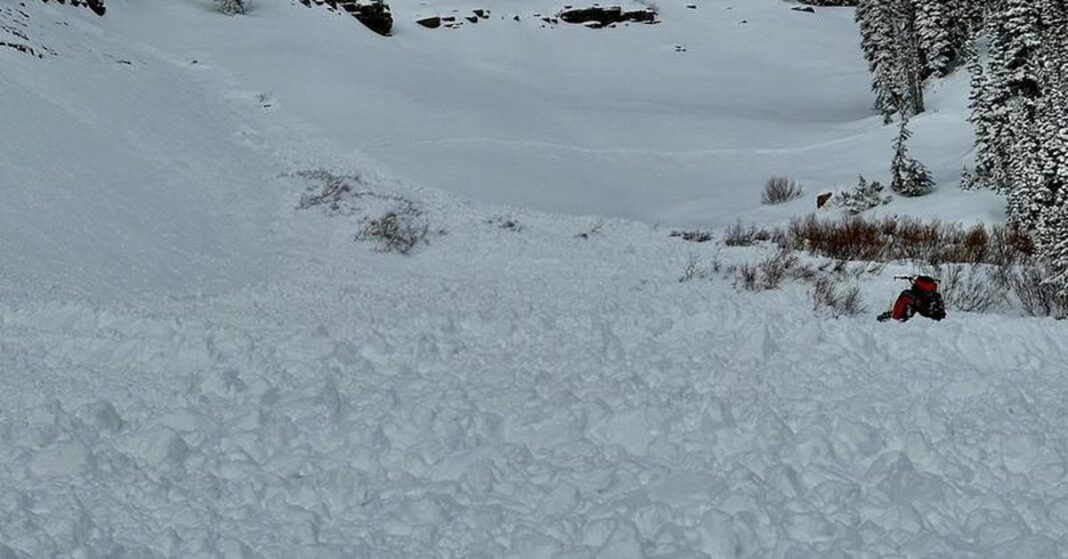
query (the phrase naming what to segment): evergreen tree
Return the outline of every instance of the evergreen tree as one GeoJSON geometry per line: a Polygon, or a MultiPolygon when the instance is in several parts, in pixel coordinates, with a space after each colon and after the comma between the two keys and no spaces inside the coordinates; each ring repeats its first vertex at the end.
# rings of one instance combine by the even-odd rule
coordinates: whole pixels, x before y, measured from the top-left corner
{"type": "Polygon", "coordinates": [[[1048,257],[1051,263],[1053,274],[1048,281],[1058,289],[1059,296],[1064,300],[1068,300],[1068,206],[1062,206],[1059,210],[1058,228],[1059,240],[1048,250],[1048,257]]]}
{"type": "Polygon", "coordinates": [[[920,48],[925,65],[923,75],[924,80],[931,76],[942,77],[948,75],[957,64],[960,46],[953,43],[960,38],[954,36],[956,25],[953,19],[952,7],[950,0],[926,0],[915,2],[916,28],[920,48]]]}
{"type": "Polygon", "coordinates": [[[858,180],[858,184],[850,191],[838,193],[835,200],[836,204],[842,207],[851,215],[855,215],[876,207],[887,204],[891,201],[891,197],[886,195],[884,186],[878,181],[869,182],[861,175],[858,180]]]}
{"type": "Polygon", "coordinates": [[[899,111],[907,95],[900,82],[900,71],[899,48],[897,44],[897,30],[896,17],[893,3],[879,0],[862,0],[858,5],[856,17],[861,34],[861,47],[869,66],[872,78],[872,89],[876,96],[875,107],[884,117],[885,122],[889,123],[893,115],[899,111]]]}
{"type": "Polygon", "coordinates": [[[894,114],[903,111],[912,116],[924,111],[923,84],[926,65],[916,22],[917,12],[912,0],[862,0],[857,7],[856,16],[861,33],[861,46],[872,74],[872,88],[876,95],[876,107],[888,124],[894,114]]]}
{"type": "Polygon", "coordinates": [[[933,190],[935,183],[928,170],[921,162],[909,157],[906,144],[912,133],[907,127],[908,117],[902,113],[899,134],[894,143],[894,155],[891,166],[891,189],[902,196],[915,197],[927,194],[933,190]]]}
{"type": "Polygon", "coordinates": [[[967,69],[970,75],[969,120],[973,126],[975,135],[976,166],[973,173],[965,173],[961,186],[966,189],[995,188],[992,170],[1001,168],[991,135],[991,124],[987,121],[992,114],[991,108],[986,104],[989,98],[988,87],[988,76],[979,45],[979,35],[971,37],[964,50],[967,69]]]}
{"type": "Polygon", "coordinates": [[[921,113],[925,111],[924,92],[924,75],[926,64],[917,27],[917,10],[911,0],[898,0],[895,5],[897,26],[896,35],[898,82],[905,93],[904,103],[901,108],[910,117],[921,113]]]}

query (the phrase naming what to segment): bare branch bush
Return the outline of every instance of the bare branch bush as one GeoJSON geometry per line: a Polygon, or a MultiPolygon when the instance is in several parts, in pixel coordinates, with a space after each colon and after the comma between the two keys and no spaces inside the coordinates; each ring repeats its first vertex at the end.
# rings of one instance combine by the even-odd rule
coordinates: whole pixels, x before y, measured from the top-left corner
{"type": "Polygon", "coordinates": [[[1012,293],[1023,309],[1029,316],[1044,317],[1052,317],[1060,319],[1068,318],[1068,298],[1060,294],[1057,287],[1045,281],[1051,274],[1046,265],[1033,264],[1016,266],[1009,270],[1006,274],[1007,283],[1012,293]]]}
{"type": "Polygon", "coordinates": [[[786,177],[772,177],[766,182],[762,196],[762,203],[767,205],[772,204],[781,204],[793,200],[802,196],[803,192],[803,188],[796,182],[786,177]]]}
{"type": "Polygon", "coordinates": [[[758,228],[754,225],[744,226],[740,221],[726,229],[724,236],[724,244],[727,246],[738,247],[751,246],[759,242],[772,239],[772,233],[766,229],[758,228]]]}
{"type": "Polygon", "coordinates": [[[818,312],[825,311],[829,312],[835,317],[856,315],[867,311],[860,294],[859,286],[841,287],[830,276],[821,276],[814,281],[810,293],[814,311],[818,312]]]}
{"type": "Polygon", "coordinates": [[[925,273],[940,280],[939,289],[947,306],[966,312],[989,312],[1005,306],[1006,301],[1006,291],[1000,287],[997,279],[998,269],[989,265],[973,264],[968,265],[958,264],[950,264],[942,266],[929,266],[924,269],[925,273]]]}
{"type": "Polygon", "coordinates": [[[362,241],[378,241],[381,252],[396,252],[403,255],[409,255],[419,245],[428,242],[429,226],[421,211],[414,204],[410,203],[400,204],[379,217],[367,221],[361,230],[355,235],[355,240],[362,241]]]}

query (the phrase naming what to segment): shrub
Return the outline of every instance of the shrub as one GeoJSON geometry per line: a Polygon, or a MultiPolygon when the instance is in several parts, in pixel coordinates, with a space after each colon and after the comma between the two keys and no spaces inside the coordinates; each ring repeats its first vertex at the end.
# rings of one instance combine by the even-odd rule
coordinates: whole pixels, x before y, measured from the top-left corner
{"type": "Polygon", "coordinates": [[[694,230],[690,231],[672,231],[670,235],[672,237],[679,237],[686,241],[701,243],[707,242],[712,240],[712,234],[706,231],[698,230],[694,230]]]}
{"type": "Polygon", "coordinates": [[[1045,280],[1051,275],[1047,265],[1021,265],[1010,269],[1006,275],[1008,285],[1012,293],[1020,303],[1022,308],[1028,315],[1044,317],[1049,316],[1060,319],[1068,318],[1068,299],[1055,285],[1045,280]]]}
{"type": "Polygon", "coordinates": [[[752,291],[758,291],[759,285],[758,281],[759,273],[756,267],[750,264],[741,264],[737,270],[741,285],[745,290],[752,291]]]}
{"type": "Polygon", "coordinates": [[[811,267],[799,265],[800,260],[794,252],[785,248],[780,248],[776,253],[756,264],[744,264],[732,270],[737,276],[735,283],[736,287],[740,285],[743,289],[750,291],[771,290],[779,288],[784,280],[788,278],[803,280],[809,280],[817,275],[811,267]]]}
{"type": "MultiPolygon", "coordinates": [[[[697,279],[707,279],[710,275],[710,270],[700,265],[699,258],[695,255],[690,255],[682,275],[679,279],[679,283],[685,283],[697,279]]],[[[713,269],[718,271],[719,267],[718,261],[713,263],[713,269]]]]}
{"type": "Polygon", "coordinates": [[[411,203],[405,203],[398,206],[379,217],[371,220],[357,233],[355,239],[362,241],[376,241],[380,243],[380,250],[384,252],[396,252],[407,256],[420,244],[427,242],[429,227],[423,216],[422,212],[411,203]]]}
{"type": "Polygon", "coordinates": [[[856,215],[873,208],[887,204],[892,200],[891,196],[887,195],[884,187],[880,182],[876,181],[869,183],[863,176],[859,176],[857,185],[850,191],[838,193],[835,199],[835,203],[843,208],[851,215],[856,215]]]}
{"type": "Polygon", "coordinates": [[[588,239],[595,235],[599,235],[602,231],[605,224],[603,220],[598,220],[590,226],[588,230],[577,234],[576,238],[588,239]]]}
{"type": "Polygon", "coordinates": [[[963,265],[957,264],[924,268],[924,273],[940,280],[939,289],[947,306],[966,312],[988,312],[1005,305],[1007,292],[1000,285],[998,268],[979,264],[963,265]]]}
{"type": "Polygon", "coordinates": [[[220,12],[229,15],[246,14],[246,0],[217,0],[218,8],[220,12]]]}
{"type": "Polygon", "coordinates": [[[321,186],[309,185],[306,190],[301,196],[298,205],[298,209],[307,209],[318,206],[325,206],[332,213],[350,214],[354,212],[352,201],[364,197],[371,197],[388,198],[384,196],[378,195],[366,190],[357,190],[356,186],[366,186],[360,175],[337,175],[322,169],[296,172],[296,176],[309,181],[320,183],[321,186]]]}
{"type": "Polygon", "coordinates": [[[762,241],[766,241],[772,239],[772,233],[764,229],[758,229],[755,225],[751,225],[747,228],[739,221],[734,225],[727,228],[724,235],[724,243],[728,246],[750,246],[762,241]]]}
{"type": "Polygon", "coordinates": [[[987,263],[1000,265],[1029,259],[1035,251],[1026,234],[1020,231],[997,226],[989,230],[981,225],[968,229],[938,221],[924,222],[915,219],[891,217],[875,220],[853,217],[837,221],[821,220],[812,215],[804,219],[794,220],[784,231],[776,233],[775,238],[784,246],[839,260],[892,261],[912,260],[937,266],[946,263],[987,263]]]}
{"type": "Polygon", "coordinates": [[[792,250],[781,248],[776,254],[760,263],[759,268],[762,278],[762,288],[769,290],[779,288],[782,282],[787,276],[788,272],[796,268],[799,260],[792,250]]]}
{"type": "Polygon", "coordinates": [[[840,288],[831,277],[824,276],[816,279],[810,292],[814,311],[827,310],[835,317],[860,314],[867,310],[861,299],[859,286],[840,288]]]}
{"type": "Polygon", "coordinates": [[[763,204],[778,204],[787,202],[800,197],[804,190],[794,181],[786,177],[772,177],[766,182],[762,198],[763,204]]]}
{"type": "Polygon", "coordinates": [[[488,219],[487,218],[486,223],[491,225],[495,225],[500,229],[516,232],[520,232],[523,230],[523,226],[515,219],[502,216],[492,218],[488,219]]]}

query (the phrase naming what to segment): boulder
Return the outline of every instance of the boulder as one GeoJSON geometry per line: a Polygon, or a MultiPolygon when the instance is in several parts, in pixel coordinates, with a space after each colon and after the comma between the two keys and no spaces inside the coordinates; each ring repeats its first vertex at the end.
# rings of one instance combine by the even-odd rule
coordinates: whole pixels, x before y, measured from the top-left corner
{"type": "Polygon", "coordinates": [[[417,20],[416,23],[424,27],[431,29],[435,29],[441,26],[442,20],[439,16],[434,16],[432,17],[428,17],[417,20]]]}
{"type": "Polygon", "coordinates": [[[623,22],[656,23],[656,11],[648,9],[625,11],[620,6],[606,7],[595,6],[588,8],[567,9],[558,14],[559,19],[567,23],[582,24],[591,27],[604,27],[623,22]]]}
{"type": "Polygon", "coordinates": [[[337,0],[336,4],[328,0],[328,4],[344,10],[352,15],[359,21],[374,32],[384,36],[389,36],[392,30],[393,20],[389,5],[382,0],[372,0],[367,3],[361,3],[357,0],[337,0]]]}

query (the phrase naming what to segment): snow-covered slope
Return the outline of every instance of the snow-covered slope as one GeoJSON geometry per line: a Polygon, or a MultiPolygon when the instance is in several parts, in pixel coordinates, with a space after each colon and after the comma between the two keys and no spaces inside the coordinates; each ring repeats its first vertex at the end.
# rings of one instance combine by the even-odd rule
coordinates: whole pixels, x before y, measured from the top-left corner
{"type": "MultiPolygon", "coordinates": [[[[492,20],[454,30],[424,30],[411,22],[431,6],[397,2],[397,36],[381,39],[346,17],[283,2],[260,2],[247,18],[224,18],[205,1],[111,0],[107,18],[53,4],[27,4],[32,42],[55,53],[42,59],[0,48],[0,493],[0,557],[1059,557],[1068,553],[1064,364],[1068,355],[1065,325],[1054,321],[955,313],[944,323],[877,324],[868,317],[833,319],[814,313],[803,285],[756,294],[738,292],[717,273],[708,281],[678,282],[690,256],[726,266],[762,258],[760,251],[684,243],[651,222],[724,224],[741,217],[771,221],[809,210],[810,198],[772,210],[759,207],[759,186],[773,172],[799,177],[814,191],[861,172],[879,176],[892,132],[872,117],[848,11],[793,12],[778,0],[662,5],[663,24],[600,30],[542,26],[531,14],[559,7],[523,2],[491,4],[492,20]],[[375,217],[402,199],[410,201],[427,221],[431,241],[407,259],[352,240],[362,217],[375,217]],[[296,209],[303,193],[322,186],[323,172],[359,177],[339,210],[296,209]]],[[[920,206],[897,201],[888,208],[949,217],[997,219],[998,201],[949,189],[967,147],[958,81],[934,92],[932,113],[918,120],[916,147],[948,184],[920,206]]],[[[866,302],[880,307],[896,293],[891,280],[868,273],[860,284],[866,302]]]]}

